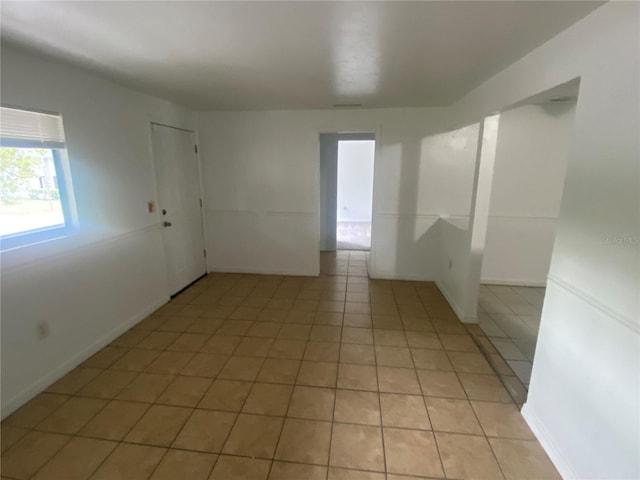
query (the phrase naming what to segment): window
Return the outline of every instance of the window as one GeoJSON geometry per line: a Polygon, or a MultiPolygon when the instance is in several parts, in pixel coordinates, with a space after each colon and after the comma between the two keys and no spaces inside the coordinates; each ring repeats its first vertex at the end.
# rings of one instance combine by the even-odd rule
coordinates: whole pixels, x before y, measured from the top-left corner
{"type": "Polygon", "coordinates": [[[71,228],[70,198],[68,192],[68,181],[63,162],[66,158],[65,141],[61,115],[29,111],[0,106],[0,248],[4,250],[65,235],[71,228]]]}

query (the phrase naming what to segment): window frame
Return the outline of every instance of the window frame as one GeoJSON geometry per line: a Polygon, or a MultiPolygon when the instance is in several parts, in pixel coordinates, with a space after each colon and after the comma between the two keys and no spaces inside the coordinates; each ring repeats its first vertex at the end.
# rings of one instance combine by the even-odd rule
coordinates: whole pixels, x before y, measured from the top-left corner
{"type": "MultiPolygon", "coordinates": [[[[59,146],[45,145],[39,146],[27,141],[0,139],[0,148],[9,147],[25,149],[34,148],[39,148],[51,151],[57,186],[62,213],[64,223],[4,235],[0,235],[0,252],[6,251],[68,236],[75,230],[75,226],[72,191],[69,183],[70,179],[66,167],[66,143],[59,146]]],[[[10,106],[5,107],[35,113],[49,113],[31,109],[10,106]]],[[[59,121],[63,122],[61,115],[55,114],[61,117],[59,121]]]]}

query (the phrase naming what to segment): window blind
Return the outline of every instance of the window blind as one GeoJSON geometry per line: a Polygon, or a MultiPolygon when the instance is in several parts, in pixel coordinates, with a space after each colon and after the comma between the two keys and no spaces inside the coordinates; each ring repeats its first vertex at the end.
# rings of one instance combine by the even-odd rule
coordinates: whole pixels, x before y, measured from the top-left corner
{"type": "Polygon", "coordinates": [[[2,146],[42,148],[64,148],[65,144],[65,139],[61,115],[36,112],[7,107],[0,107],[0,143],[2,146]]]}

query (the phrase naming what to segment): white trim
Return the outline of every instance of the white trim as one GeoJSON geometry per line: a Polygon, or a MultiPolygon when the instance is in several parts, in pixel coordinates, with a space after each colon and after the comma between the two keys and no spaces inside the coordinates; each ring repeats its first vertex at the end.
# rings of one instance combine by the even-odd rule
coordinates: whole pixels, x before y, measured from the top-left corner
{"type": "Polygon", "coordinates": [[[490,279],[482,278],[480,282],[481,284],[490,285],[512,286],[535,287],[546,287],[547,283],[538,281],[521,279],[490,279]]]}
{"type": "Polygon", "coordinates": [[[2,403],[0,417],[3,419],[33,398],[104,347],[135,325],[146,318],[155,311],[171,299],[167,296],[163,296],[100,338],[85,349],[60,365],[54,368],[12,398],[9,401],[2,403]]]}
{"type": "Polygon", "coordinates": [[[268,275],[306,276],[315,277],[319,276],[319,271],[300,270],[292,269],[283,269],[263,267],[245,267],[223,266],[213,266],[209,269],[209,273],[241,273],[245,274],[268,275]]]}
{"type": "Polygon", "coordinates": [[[564,480],[565,479],[579,479],[576,471],[548,432],[539,418],[526,402],[521,409],[521,413],[526,422],[529,426],[540,444],[564,480]]]}
{"type": "Polygon", "coordinates": [[[385,271],[381,271],[370,269],[369,278],[373,279],[390,280],[418,281],[423,282],[430,282],[435,283],[435,279],[429,277],[419,273],[413,274],[400,274],[395,272],[385,271]]]}
{"type": "Polygon", "coordinates": [[[447,291],[442,282],[438,278],[435,282],[437,287],[443,295],[458,318],[462,323],[469,324],[477,324],[478,322],[477,317],[467,316],[464,315],[463,311],[455,301],[454,301],[452,297],[447,291]]]}
{"type": "Polygon", "coordinates": [[[576,286],[572,285],[565,280],[553,274],[549,274],[547,278],[549,282],[557,286],[570,293],[614,320],[636,333],[640,333],[640,326],[637,321],[620,313],[609,306],[604,304],[598,299],[589,293],[576,286]]]}

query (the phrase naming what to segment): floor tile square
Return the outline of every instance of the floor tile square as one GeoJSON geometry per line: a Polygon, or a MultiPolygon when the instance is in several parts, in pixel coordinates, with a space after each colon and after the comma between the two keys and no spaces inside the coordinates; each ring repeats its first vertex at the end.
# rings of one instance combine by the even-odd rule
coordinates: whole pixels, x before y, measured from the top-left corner
{"type": "Polygon", "coordinates": [[[308,465],[275,461],[274,460],[268,480],[325,480],[327,475],[326,471],[326,467],[314,465],[308,465]]]}
{"type": "Polygon", "coordinates": [[[435,440],[431,432],[401,429],[384,428],[384,440],[387,468],[388,472],[406,475],[410,475],[434,477],[443,477],[443,471],[435,440]]]}
{"type": "Polygon", "coordinates": [[[381,427],[341,424],[334,424],[331,443],[330,465],[334,467],[339,467],[377,471],[383,472],[385,469],[381,427]]]}
{"type": "Polygon", "coordinates": [[[287,418],[285,422],[275,456],[275,459],[311,464],[326,465],[329,457],[329,447],[331,435],[331,423],[316,421],[287,418]]]}
{"type": "Polygon", "coordinates": [[[360,365],[339,363],[338,379],[337,384],[338,388],[362,390],[374,391],[378,391],[378,384],[376,367],[367,365],[360,365]]]}
{"type": "Polygon", "coordinates": [[[261,458],[273,458],[276,447],[283,423],[283,418],[244,414],[240,414],[235,424],[223,449],[223,453],[228,454],[254,457],[261,458]]]}
{"type": "Polygon", "coordinates": [[[490,438],[489,441],[497,459],[507,480],[535,480],[539,479],[552,480],[560,480],[561,477],[538,442],[537,441],[513,440],[490,438]]]}
{"type": "Polygon", "coordinates": [[[84,426],[101,410],[109,403],[105,400],[90,398],[73,397],[59,407],[37,426],[39,430],[57,433],[71,434],[75,434],[84,426]]]}
{"type": "Polygon", "coordinates": [[[381,423],[379,398],[378,393],[361,391],[347,390],[338,389],[336,392],[334,418],[334,422],[350,423],[368,425],[380,425],[381,423]]]}
{"type": "Polygon", "coordinates": [[[169,405],[189,407],[195,407],[200,401],[212,383],[212,380],[208,378],[182,376],[177,376],[158,398],[157,403],[169,405]]]}
{"type": "Polygon", "coordinates": [[[86,480],[100,465],[111,453],[116,447],[118,443],[109,441],[75,437],[60,450],[38,473],[33,480],[63,479],[68,480],[86,480]]]}
{"type": "Polygon", "coordinates": [[[216,379],[204,396],[198,405],[198,408],[235,412],[240,411],[252,387],[252,383],[243,381],[216,379]]]}
{"type": "Polygon", "coordinates": [[[425,370],[417,370],[418,378],[424,395],[429,396],[445,397],[466,399],[466,395],[460,383],[456,374],[452,372],[435,371],[425,370]]]}
{"type": "Polygon", "coordinates": [[[284,385],[264,383],[254,383],[251,391],[245,402],[242,412],[249,413],[267,415],[284,416],[287,410],[293,389],[291,385],[284,385]]]}
{"type": "Polygon", "coordinates": [[[424,401],[422,396],[381,393],[380,396],[382,419],[383,425],[387,427],[394,427],[420,429],[429,429],[431,428],[424,401]]]}
{"type": "Polygon", "coordinates": [[[105,461],[91,478],[91,480],[147,480],[153,471],[160,462],[167,449],[156,447],[121,443],[105,461]]]}
{"type": "Polygon", "coordinates": [[[485,433],[489,437],[500,437],[516,439],[533,439],[535,438],[516,406],[512,404],[487,402],[473,401],[471,403],[476,414],[485,433]]]}
{"type": "Polygon", "coordinates": [[[189,418],[173,443],[172,448],[216,453],[220,452],[236,418],[236,414],[234,413],[196,409],[189,418]]]}
{"type": "Polygon", "coordinates": [[[301,361],[297,360],[272,358],[267,358],[263,364],[256,380],[260,382],[273,383],[294,384],[296,380],[300,366],[301,361]]]}
{"type": "Polygon", "coordinates": [[[22,479],[29,479],[66,444],[72,438],[68,436],[59,434],[32,431],[25,436],[5,452],[2,456],[2,474],[11,478],[22,479]]]}
{"type": "Polygon", "coordinates": [[[213,467],[216,462],[217,456],[213,454],[176,450],[169,450],[164,457],[154,472],[150,480],[174,480],[182,478],[192,480],[207,480],[213,467]]]}
{"type": "Polygon", "coordinates": [[[218,459],[209,480],[229,480],[233,479],[254,480],[267,480],[272,461],[266,460],[242,457],[238,457],[225,455],[221,455],[218,459]]]}
{"type": "Polygon", "coordinates": [[[351,344],[343,343],[340,350],[340,362],[367,365],[375,365],[376,363],[375,351],[373,346],[371,345],[351,344]]]}
{"type": "Polygon", "coordinates": [[[172,443],[193,411],[187,408],[157,405],[152,405],[149,409],[133,428],[125,437],[126,442],[167,447],[172,443]]]}
{"type": "Polygon", "coordinates": [[[378,366],[377,371],[380,392],[409,394],[418,395],[422,393],[416,376],[415,370],[411,369],[388,367],[382,367],[378,366]]]}
{"type": "Polygon", "coordinates": [[[296,383],[301,385],[327,387],[336,387],[337,370],[338,364],[334,362],[319,362],[303,361],[299,371],[296,383]]]}
{"type": "Polygon", "coordinates": [[[118,441],[122,440],[125,436],[144,414],[150,405],[133,402],[129,402],[113,400],[102,410],[80,431],[80,435],[85,435],[91,437],[118,441]]]}
{"type": "Polygon", "coordinates": [[[217,378],[250,381],[254,381],[256,378],[262,366],[264,359],[262,358],[251,357],[231,356],[219,374],[217,378]]]}
{"type": "Polygon", "coordinates": [[[482,435],[483,432],[477,420],[471,405],[467,400],[447,398],[426,397],[426,402],[432,425],[433,430],[438,431],[482,435]]]}

